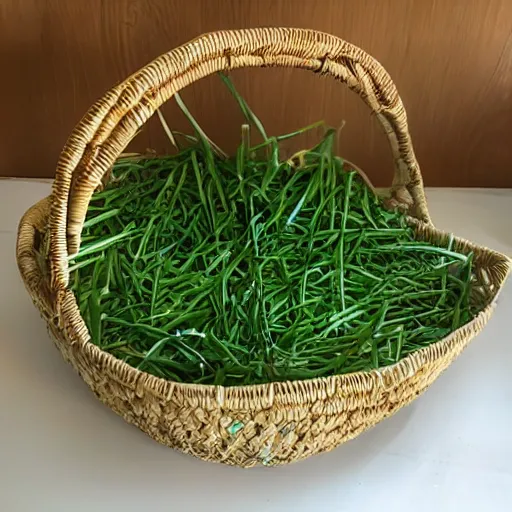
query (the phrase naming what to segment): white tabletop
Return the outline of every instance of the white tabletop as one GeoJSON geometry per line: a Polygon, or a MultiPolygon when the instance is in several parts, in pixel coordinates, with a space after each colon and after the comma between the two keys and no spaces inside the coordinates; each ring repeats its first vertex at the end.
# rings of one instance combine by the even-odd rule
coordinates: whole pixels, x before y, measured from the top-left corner
{"type": "MultiPolygon", "coordinates": [[[[493,318],[472,344],[420,399],[368,432],[333,451],[290,466],[246,470],[203,462],[159,445],[101,404],[55,349],[19,278],[14,253],[17,223],[24,210],[49,192],[49,185],[41,182],[2,180],[0,184],[0,511],[10,512],[196,511],[370,511],[428,511],[503,512],[512,510],[512,348],[511,339],[512,278],[506,285],[493,318]]],[[[430,189],[427,194],[434,221],[439,227],[512,255],[512,191],[430,189]]]]}

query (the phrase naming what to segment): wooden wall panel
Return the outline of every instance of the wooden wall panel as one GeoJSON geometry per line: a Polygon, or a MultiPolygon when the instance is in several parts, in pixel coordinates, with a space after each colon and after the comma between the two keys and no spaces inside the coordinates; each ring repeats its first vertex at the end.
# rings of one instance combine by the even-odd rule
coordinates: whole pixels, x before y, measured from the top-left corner
{"type": "MultiPolygon", "coordinates": [[[[357,44],[372,54],[391,72],[406,105],[416,151],[428,185],[512,187],[512,152],[509,126],[512,121],[512,0],[170,0],[0,0],[0,97],[2,102],[0,132],[0,176],[52,176],[59,152],[73,126],[100,95],[156,56],[200,34],[211,30],[257,26],[301,26],[330,32],[357,44]]],[[[235,82],[272,134],[283,133],[322,118],[335,125],[345,120],[339,152],[365,169],[377,185],[390,180],[392,164],[384,135],[356,96],[331,80],[296,70],[242,70],[234,73],[235,82]]],[[[184,99],[207,132],[220,145],[231,151],[239,139],[241,117],[234,103],[216,77],[210,77],[184,91],[184,99]]],[[[145,131],[130,146],[137,151],[151,146],[161,152],[169,147],[157,122],[153,119],[145,131]]],[[[163,111],[172,127],[185,129],[186,122],[173,104],[167,104],[163,111]]],[[[313,143],[311,137],[296,142],[301,145],[313,143]]]]}

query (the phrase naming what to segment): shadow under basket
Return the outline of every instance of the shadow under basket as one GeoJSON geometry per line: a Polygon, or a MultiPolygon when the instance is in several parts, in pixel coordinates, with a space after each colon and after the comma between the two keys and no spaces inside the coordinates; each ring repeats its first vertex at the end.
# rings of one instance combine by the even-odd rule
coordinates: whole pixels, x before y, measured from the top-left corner
{"type": "Polygon", "coordinates": [[[446,245],[449,236],[433,227],[427,210],[420,170],[412,149],[404,107],[392,81],[380,64],[360,49],[336,37],[310,30],[274,28],[218,32],[204,35],[160,57],[110,91],[90,109],[69,138],[59,161],[52,195],[32,207],[22,218],[18,231],[17,260],[26,287],[46,322],[57,347],[102,402],[157,441],[202,459],[246,467],[289,463],[329,450],[354,437],[411,402],[427,388],[481,330],[491,315],[499,292],[511,267],[507,256],[454,237],[454,249],[466,254],[473,251],[475,280],[471,297],[483,307],[477,317],[443,339],[407,356],[396,364],[376,370],[309,380],[236,387],[185,384],[168,381],[135,369],[94,345],[78,309],[75,296],[68,286],[68,255],[78,252],[81,231],[90,198],[130,140],[161,104],[186,85],[215,72],[249,66],[280,66],[297,67],[332,76],[358,93],[376,115],[388,136],[395,163],[395,178],[389,192],[390,204],[406,209],[418,239],[446,245]]]}

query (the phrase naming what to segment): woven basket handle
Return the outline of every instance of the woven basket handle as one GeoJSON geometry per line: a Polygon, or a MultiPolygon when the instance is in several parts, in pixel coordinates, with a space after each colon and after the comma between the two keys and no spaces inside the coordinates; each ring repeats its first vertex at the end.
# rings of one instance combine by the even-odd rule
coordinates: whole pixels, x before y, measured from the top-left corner
{"type": "Polygon", "coordinates": [[[91,108],[74,130],[66,143],[58,163],[52,196],[49,261],[53,289],[68,286],[68,256],[78,252],[81,232],[90,199],[105,174],[140,128],[163,103],[184,87],[212,73],[244,67],[280,66],[301,68],[332,76],[359,94],[379,119],[389,139],[395,163],[395,174],[391,190],[392,200],[407,206],[409,213],[424,221],[429,221],[420,171],[412,146],[404,108],[395,86],[388,74],[378,62],[359,48],[334,36],[312,30],[283,28],[262,28],[257,29],[217,32],[203,35],[192,41],[161,56],[111,90],[91,108]]]}

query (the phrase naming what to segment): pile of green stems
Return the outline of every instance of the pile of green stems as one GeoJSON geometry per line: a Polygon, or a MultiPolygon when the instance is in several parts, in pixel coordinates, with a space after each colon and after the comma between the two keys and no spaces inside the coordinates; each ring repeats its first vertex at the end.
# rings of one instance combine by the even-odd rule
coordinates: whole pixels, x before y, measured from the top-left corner
{"type": "Polygon", "coordinates": [[[84,227],[80,252],[71,262],[72,287],[94,344],[138,369],[172,381],[222,385],[242,385],[320,377],[372,369],[395,363],[406,355],[441,339],[468,321],[478,312],[469,300],[472,276],[472,256],[454,252],[451,240],[445,248],[414,240],[414,232],[401,213],[388,211],[355,171],[345,171],[342,159],[333,155],[334,130],[328,131],[319,145],[303,154],[301,167],[279,159],[279,140],[274,138],[253,149],[243,141],[233,159],[220,158],[204,140],[198,140],[174,156],[119,160],[114,168],[111,185],[93,196],[84,227]],[[264,158],[255,156],[266,149],[264,158]]]}

